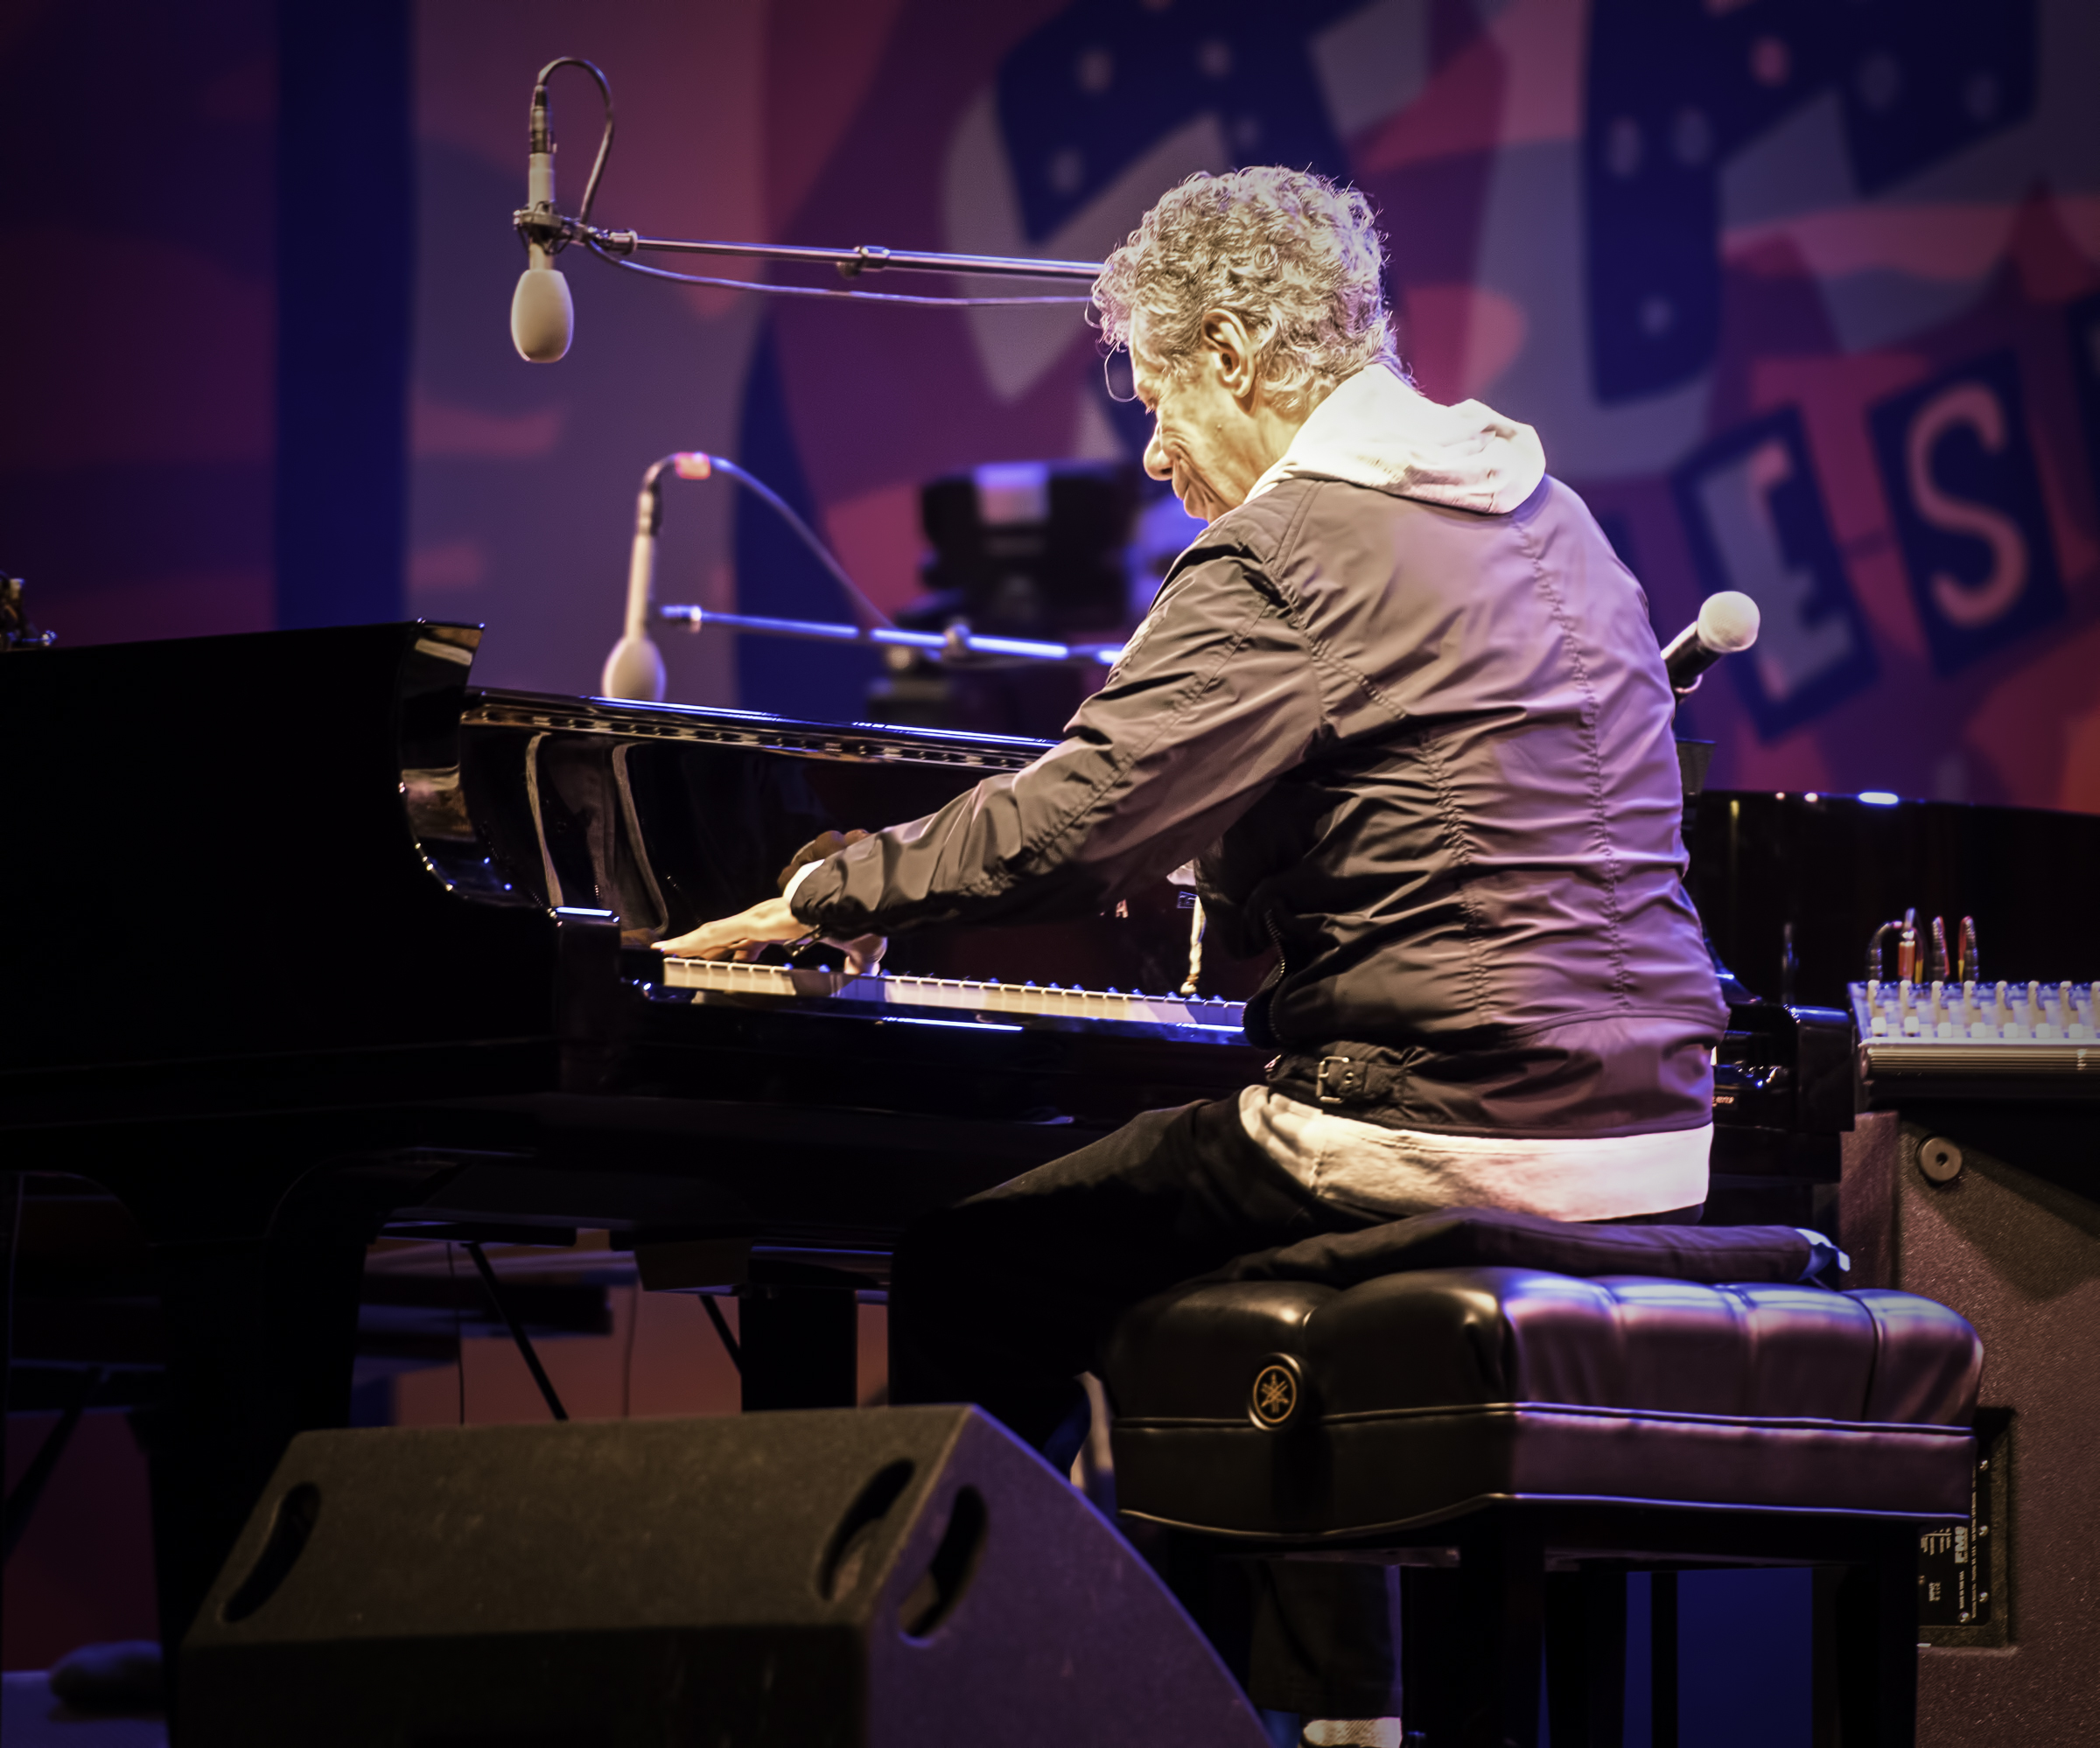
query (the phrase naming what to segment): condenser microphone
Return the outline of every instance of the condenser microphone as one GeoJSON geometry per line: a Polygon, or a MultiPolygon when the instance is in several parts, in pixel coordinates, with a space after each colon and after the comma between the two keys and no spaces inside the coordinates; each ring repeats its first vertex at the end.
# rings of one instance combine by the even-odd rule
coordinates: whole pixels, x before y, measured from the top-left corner
{"type": "MultiPolygon", "coordinates": [[[[517,351],[527,361],[552,362],[564,357],[573,334],[573,305],[565,278],[553,264],[554,251],[528,233],[528,264],[517,283],[511,311],[511,332],[517,351]]],[[[535,88],[529,122],[528,207],[536,213],[542,209],[551,217],[555,212],[554,149],[550,133],[544,83],[535,88]]]]}
{"type": "Polygon", "coordinates": [[[630,554],[627,605],[622,636],[607,656],[601,673],[600,695],[607,698],[662,702],[666,692],[666,669],[662,654],[648,634],[657,542],[662,516],[662,477],[668,466],[682,478],[707,478],[712,458],[700,453],[682,453],[659,459],[646,471],[638,499],[635,529],[630,554]]]}
{"type": "Polygon", "coordinates": [[[1676,636],[1661,652],[1671,689],[1682,696],[1694,689],[1705,671],[1726,655],[1746,650],[1756,642],[1760,622],[1759,607],[1752,598],[1739,591],[1726,590],[1705,599],[1695,621],[1676,636]]]}

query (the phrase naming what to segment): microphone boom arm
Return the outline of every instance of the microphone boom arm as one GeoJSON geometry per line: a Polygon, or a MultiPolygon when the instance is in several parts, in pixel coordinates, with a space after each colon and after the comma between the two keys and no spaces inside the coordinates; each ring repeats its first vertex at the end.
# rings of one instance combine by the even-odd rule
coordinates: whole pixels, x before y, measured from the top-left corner
{"type": "Polygon", "coordinates": [[[607,255],[620,258],[647,252],[774,260],[807,265],[831,265],[850,279],[865,271],[886,270],[1092,281],[1102,269],[1100,262],[900,250],[866,244],[854,248],[648,238],[633,232],[612,232],[578,224],[571,234],[584,235],[607,255]]]}
{"type": "Polygon", "coordinates": [[[738,633],[834,643],[857,643],[914,651],[932,660],[995,667],[1036,664],[1110,667],[1123,653],[1124,645],[1104,643],[1068,644],[979,634],[958,621],[942,633],[913,631],[886,625],[872,626],[809,621],[724,612],[692,605],[670,605],[656,610],[662,620],[684,623],[696,634],[705,626],[723,627],[738,633]]]}
{"type": "Polygon", "coordinates": [[[613,141],[613,108],[608,83],[601,69],[581,57],[561,57],[542,68],[536,82],[529,117],[529,151],[546,164],[551,181],[552,144],[546,91],[548,78],[561,66],[576,66],[589,73],[599,88],[604,106],[604,130],[578,216],[564,215],[551,199],[537,197],[514,214],[514,227],[527,247],[550,257],[575,241],[616,261],[625,262],[641,253],[738,257],[833,267],[850,280],[866,271],[887,270],[1092,282],[1102,268],[1096,262],[892,249],[870,244],[849,248],[645,237],[634,231],[608,231],[588,221],[613,141]]]}
{"type": "Polygon", "coordinates": [[[527,243],[552,254],[577,241],[615,260],[625,261],[643,253],[760,259],[808,265],[831,265],[850,280],[866,271],[887,270],[1093,282],[1103,263],[894,249],[869,244],[850,248],[646,237],[631,231],[608,231],[540,204],[515,212],[513,224],[527,243]]]}

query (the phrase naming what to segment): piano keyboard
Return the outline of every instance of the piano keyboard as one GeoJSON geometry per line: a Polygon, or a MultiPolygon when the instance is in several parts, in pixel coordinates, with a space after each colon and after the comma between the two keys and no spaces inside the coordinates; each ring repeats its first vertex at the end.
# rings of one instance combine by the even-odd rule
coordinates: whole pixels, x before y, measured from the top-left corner
{"type": "Polygon", "coordinates": [[[662,961],[662,986],[710,995],[834,1001],[887,1010],[945,1010],[970,1015],[981,1023],[1002,1017],[1012,1024],[1076,1020],[1183,1027],[1238,1040],[1243,1005],[1226,1000],[1044,985],[882,974],[862,975],[760,964],[668,957],[662,961]]]}

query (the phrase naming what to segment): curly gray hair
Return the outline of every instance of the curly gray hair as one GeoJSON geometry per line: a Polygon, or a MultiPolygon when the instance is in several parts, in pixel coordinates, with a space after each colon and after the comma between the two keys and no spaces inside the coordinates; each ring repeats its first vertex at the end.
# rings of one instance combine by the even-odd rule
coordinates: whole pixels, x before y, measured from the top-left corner
{"type": "Polygon", "coordinates": [[[1314,173],[1264,165],[1217,175],[1197,171],[1163,196],[1106,262],[1092,290],[1102,332],[1111,347],[1128,346],[1138,318],[1144,317],[1145,350],[1165,368],[1177,374],[1199,348],[1204,314],[1220,308],[1237,313],[1256,336],[1260,376],[1280,410],[1294,414],[1366,366],[1381,362],[1399,369],[1394,332],[1383,297],[1383,248],[1369,202],[1361,192],[1314,173]]]}

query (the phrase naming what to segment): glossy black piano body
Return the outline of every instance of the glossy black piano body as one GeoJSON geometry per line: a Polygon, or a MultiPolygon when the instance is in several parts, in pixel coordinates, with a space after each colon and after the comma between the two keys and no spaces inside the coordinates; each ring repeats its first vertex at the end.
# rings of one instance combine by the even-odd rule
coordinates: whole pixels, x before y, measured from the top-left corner
{"type": "MultiPolygon", "coordinates": [[[[856,1086],[856,1060],[798,1044],[771,1063],[780,1028],[720,1008],[648,999],[645,942],[768,896],[788,855],[819,829],[915,816],[991,772],[1019,766],[1040,746],[900,730],[793,724],[756,716],[467,691],[474,631],[420,625],[66,651],[10,664],[0,679],[19,842],[6,868],[8,1010],[0,1022],[9,1125],[193,1116],[326,1103],[346,1109],[434,1094],[447,1101],[557,1094],[735,1098],[1116,1122],[1130,1096],[1202,1092],[1217,1080],[1173,1039],[1155,1049],[1126,1029],[923,1038],[898,1029],[852,1034],[876,1072],[856,1086]],[[935,1083],[909,1078],[917,1059],[943,1064],[935,1083]],[[948,1070],[960,1048],[976,1070],[963,1085],[948,1070]]],[[[895,945],[890,970],[1161,988],[1186,967],[1186,920],[1164,882],[1102,926],[928,931],[895,945]]],[[[1242,1065],[1227,1050],[1215,1065],[1230,1080],[1242,1065]]]]}
{"type": "MultiPolygon", "coordinates": [[[[916,1215],[1072,1150],[1141,1109],[1229,1093],[1257,1073],[1259,1054],[1224,1031],[1079,1020],[855,1012],[664,990],[642,942],[770,896],[787,858],[817,831],[907,819],[1038,752],[1035,744],[471,691],[474,629],[412,624],[18,654],[0,663],[0,744],[7,747],[9,839],[0,873],[0,1142],[7,1171],[81,1173],[122,1198],[151,1243],[169,1339],[171,1402],[150,1441],[164,1632],[178,1637],[289,1437],[346,1421],[360,1268],[370,1239],[399,1222],[604,1227],[634,1244],[719,1240],[810,1252],[881,1250],[916,1215]]],[[[1164,881],[1105,918],[900,940],[889,961],[898,972],[1162,990],[1184,975],[1189,918],[1164,881]]],[[[746,1391],[779,1403],[798,1401],[797,1321],[784,1318],[774,1349],[746,1315],[746,1391]]],[[[851,1287],[820,1289],[844,1309],[827,1341],[850,1343],[851,1287]]],[[[1251,975],[1213,958],[1211,978],[1251,975]]],[[[809,1370],[836,1381],[836,1353],[809,1370]]]]}

